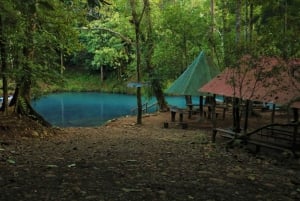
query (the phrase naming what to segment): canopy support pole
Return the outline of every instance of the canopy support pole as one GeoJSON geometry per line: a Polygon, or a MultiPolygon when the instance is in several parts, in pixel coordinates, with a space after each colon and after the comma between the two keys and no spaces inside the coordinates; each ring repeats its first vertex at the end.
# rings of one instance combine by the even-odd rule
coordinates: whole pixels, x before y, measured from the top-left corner
{"type": "Polygon", "coordinates": [[[244,129],[244,133],[246,133],[248,128],[248,124],[249,110],[250,101],[248,100],[246,100],[245,111],[245,116],[244,129]]]}
{"type": "Polygon", "coordinates": [[[203,96],[200,96],[199,103],[200,116],[203,117],[203,96]]]}
{"type": "Polygon", "coordinates": [[[234,132],[239,133],[240,133],[241,128],[240,127],[240,117],[239,113],[240,109],[240,103],[239,98],[235,97],[233,99],[233,126],[234,132]]]}
{"type": "Polygon", "coordinates": [[[276,107],[274,103],[272,106],[271,120],[271,123],[274,123],[275,115],[275,107],[276,107]]]}
{"type": "Polygon", "coordinates": [[[212,112],[211,110],[212,116],[212,118],[213,130],[217,129],[216,128],[216,100],[215,102],[216,95],[214,94],[212,98],[211,106],[212,112]]]}
{"type": "Polygon", "coordinates": [[[299,120],[299,112],[298,108],[293,108],[293,117],[294,115],[293,119],[294,117],[294,122],[298,122],[299,120]]]}

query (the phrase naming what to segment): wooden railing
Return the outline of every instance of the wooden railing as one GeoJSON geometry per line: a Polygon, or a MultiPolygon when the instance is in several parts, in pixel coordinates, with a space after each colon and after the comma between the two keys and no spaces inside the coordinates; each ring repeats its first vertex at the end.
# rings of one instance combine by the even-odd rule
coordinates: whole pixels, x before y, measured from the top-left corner
{"type": "MultiPolygon", "coordinates": [[[[144,113],[144,114],[149,112],[152,108],[155,108],[154,111],[158,111],[159,107],[158,106],[158,102],[155,102],[151,104],[145,103],[142,105],[142,113],[144,113]]],[[[131,113],[134,114],[136,114],[138,109],[137,107],[132,109],[131,108],[131,113]]]]}
{"type": "Polygon", "coordinates": [[[215,128],[213,134],[212,140],[215,141],[215,139],[217,132],[224,133],[222,136],[233,139],[239,139],[246,144],[252,144],[256,145],[257,152],[261,146],[281,150],[290,150],[296,156],[296,151],[300,151],[300,140],[299,127],[300,123],[298,122],[296,123],[292,123],[282,124],[276,123],[267,125],[259,128],[247,133],[237,133],[227,129],[215,128]]]}

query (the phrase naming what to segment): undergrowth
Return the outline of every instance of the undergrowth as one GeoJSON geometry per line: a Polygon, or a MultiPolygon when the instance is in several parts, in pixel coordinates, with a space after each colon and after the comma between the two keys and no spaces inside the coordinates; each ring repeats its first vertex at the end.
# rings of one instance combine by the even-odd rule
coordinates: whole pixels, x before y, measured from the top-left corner
{"type": "Polygon", "coordinates": [[[63,81],[59,83],[49,84],[44,84],[40,85],[39,89],[34,90],[35,96],[39,96],[44,94],[56,92],[101,92],[118,93],[122,93],[131,94],[136,92],[131,88],[127,88],[127,82],[114,79],[115,78],[108,78],[101,82],[100,75],[90,73],[86,71],[65,71],[63,81]]]}

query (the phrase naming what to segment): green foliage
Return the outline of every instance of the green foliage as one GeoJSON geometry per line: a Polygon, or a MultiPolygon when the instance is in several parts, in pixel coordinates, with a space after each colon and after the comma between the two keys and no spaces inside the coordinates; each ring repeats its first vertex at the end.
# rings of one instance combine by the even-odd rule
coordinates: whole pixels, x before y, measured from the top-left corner
{"type": "Polygon", "coordinates": [[[123,93],[133,93],[134,91],[127,87],[127,82],[118,81],[114,78],[109,78],[105,81],[101,81],[100,76],[97,74],[89,73],[88,71],[76,70],[71,70],[67,69],[64,75],[63,82],[49,85],[42,85],[43,90],[42,91],[38,88],[34,88],[33,92],[35,97],[38,97],[46,93],[57,92],[80,92],[85,91],[83,92],[90,91],[106,92],[123,93]]]}
{"type": "Polygon", "coordinates": [[[286,1],[279,1],[275,3],[265,2],[262,5],[262,9],[261,24],[260,22],[258,32],[261,36],[260,43],[260,47],[265,49],[268,54],[279,55],[285,58],[288,57],[299,57],[300,55],[299,46],[300,48],[300,42],[297,38],[300,31],[300,22],[299,24],[300,17],[299,12],[300,0],[293,0],[289,1],[285,0],[286,1]]]}
{"type": "MultiPolygon", "coordinates": [[[[62,1],[30,0],[25,2],[13,0],[0,0],[0,14],[4,23],[3,34],[7,47],[7,60],[9,67],[6,72],[10,80],[19,83],[25,77],[31,81],[32,86],[36,87],[40,86],[44,87],[43,83],[59,85],[63,77],[60,73],[63,69],[61,63],[60,56],[66,57],[72,55],[72,65],[80,65],[93,72],[104,67],[105,78],[111,81],[116,80],[112,86],[106,87],[112,89],[114,85],[125,80],[134,80],[136,73],[136,60],[134,46],[135,34],[130,7],[128,0],[103,1],[70,0],[62,1]],[[111,2],[109,6],[106,2],[111,2]],[[27,56],[23,53],[27,51],[27,56]]],[[[150,0],[151,8],[150,13],[152,25],[152,36],[147,35],[148,19],[143,17],[140,25],[141,33],[141,48],[142,56],[141,60],[142,82],[147,82],[155,79],[163,81],[163,87],[177,78],[193,60],[196,55],[203,49],[208,54],[215,55],[214,61],[222,68],[236,65],[243,54],[250,54],[258,57],[262,55],[273,55],[287,58],[300,57],[300,43],[298,35],[300,29],[299,0],[267,1],[241,1],[240,10],[240,40],[237,42],[237,5],[235,1],[228,0],[216,1],[214,20],[211,19],[210,6],[210,0],[176,0],[168,1],[150,0]],[[147,57],[148,53],[152,53],[151,62],[152,71],[146,70],[147,57]],[[213,35],[210,29],[214,25],[213,35]]],[[[82,80],[73,81],[66,89],[73,90],[80,87],[80,82],[85,82],[84,78],[80,76],[82,80]]],[[[136,1],[137,14],[143,14],[143,1],[136,1]]],[[[100,86],[91,86],[81,87],[94,89],[108,86],[106,82],[100,86]]]]}
{"type": "Polygon", "coordinates": [[[159,42],[155,44],[155,49],[153,57],[153,63],[159,68],[163,68],[167,76],[166,78],[173,79],[177,77],[187,66],[201,50],[201,39],[205,39],[207,25],[205,25],[205,18],[198,13],[202,14],[199,7],[195,7],[191,8],[190,4],[186,3],[187,4],[175,4],[171,3],[164,5],[163,10],[160,10],[161,14],[161,19],[155,27],[157,28],[155,40],[159,42]],[[198,27],[202,27],[201,29],[198,27]],[[171,71],[168,69],[172,69],[171,71]]]}
{"type": "Polygon", "coordinates": [[[94,19],[89,22],[88,26],[81,29],[80,39],[82,43],[85,48],[82,52],[86,51],[90,54],[82,54],[76,56],[83,56],[81,59],[75,58],[77,60],[84,60],[83,64],[86,69],[94,70],[98,70],[103,67],[105,72],[110,71],[119,71],[118,75],[119,79],[125,73],[123,69],[127,65],[132,53],[130,47],[130,37],[118,30],[126,28],[126,19],[120,17],[120,14],[115,10],[118,9],[114,6],[109,6],[107,7],[102,7],[98,18],[94,19]]]}

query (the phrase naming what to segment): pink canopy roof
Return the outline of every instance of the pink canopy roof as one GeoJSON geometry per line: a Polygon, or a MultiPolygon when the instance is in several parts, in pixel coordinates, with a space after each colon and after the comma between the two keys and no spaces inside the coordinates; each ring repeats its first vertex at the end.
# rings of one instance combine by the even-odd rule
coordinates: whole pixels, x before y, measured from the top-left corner
{"type": "Polygon", "coordinates": [[[265,57],[260,59],[256,62],[253,62],[251,56],[245,56],[240,63],[241,68],[227,68],[213,79],[209,82],[199,89],[199,91],[231,97],[236,97],[248,100],[267,102],[271,102],[277,104],[288,104],[292,103],[290,107],[300,108],[300,80],[299,82],[300,74],[300,59],[291,60],[287,63],[280,59],[276,58],[265,57]]]}

